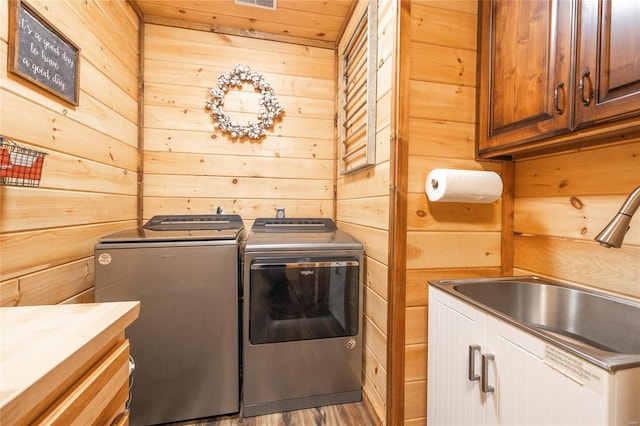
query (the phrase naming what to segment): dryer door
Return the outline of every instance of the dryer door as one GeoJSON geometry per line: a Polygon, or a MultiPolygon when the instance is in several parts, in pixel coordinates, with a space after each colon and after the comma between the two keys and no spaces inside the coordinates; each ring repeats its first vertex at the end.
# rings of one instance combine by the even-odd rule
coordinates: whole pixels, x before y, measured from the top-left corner
{"type": "Polygon", "coordinates": [[[255,259],[250,265],[249,338],[250,344],[260,344],[315,339],[350,336],[357,335],[359,324],[358,318],[359,306],[359,260],[354,257],[337,257],[335,258],[321,258],[255,259]]]}

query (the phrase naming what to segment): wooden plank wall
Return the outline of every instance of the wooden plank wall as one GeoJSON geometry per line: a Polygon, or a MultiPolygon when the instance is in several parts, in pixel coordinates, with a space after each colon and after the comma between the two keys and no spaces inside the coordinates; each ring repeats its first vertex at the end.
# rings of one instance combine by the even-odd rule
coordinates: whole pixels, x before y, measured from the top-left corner
{"type": "Polygon", "coordinates": [[[502,162],[478,162],[474,160],[477,4],[475,0],[450,2],[412,0],[411,4],[409,112],[409,148],[407,226],[406,340],[405,353],[405,400],[404,411],[405,425],[422,425],[426,420],[427,317],[428,313],[427,281],[431,279],[500,275],[501,255],[501,199],[492,204],[434,203],[428,201],[424,188],[427,175],[433,168],[447,168],[477,170],[492,170],[502,174],[502,162]]]}
{"type": "Polygon", "coordinates": [[[95,0],[71,1],[43,0],[28,0],[30,4],[68,38],[80,47],[79,105],[75,107],[7,72],[8,23],[8,1],[0,1],[0,97],[2,108],[0,123],[0,134],[23,146],[48,152],[39,188],[0,186],[0,306],[53,304],[62,302],[93,301],[93,249],[98,237],[136,225],[137,208],[139,19],[125,0],[106,2],[95,0]]]}
{"type": "MultiPolygon", "coordinates": [[[[336,50],[232,36],[152,24],[145,24],[144,71],[145,90],[144,119],[144,215],[184,213],[210,213],[220,206],[228,213],[240,213],[248,229],[257,217],[273,217],[277,207],[284,207],[289,217],[334,217],[341,228],[365,242],[367,251],[367,295],[365,301],[365,394],[379,417],[384,419],[385,409],[386,305],[386,281],[389,169],[389,115],[391,75],[390,65],[381,67],[378,93],[382,105],[378,112],[378,166],[355,175],[337,178],[334,116],[336,109],[336,50]],[[207,90],[215,84],[218,76],[240,63],[264,75],[285,109],[284,117],[260,141],[234,140],[217,130],[203,105],[207,90]]],[[[225,110],[239,121],[254,120],[257,109],[257,99],[250,86],[240,91],[230,91],[225,98],[225,110]]],[[[387,59],[391,54],[393,31],[380,29],[381,54],[387,59]]],[[[392,25],[390,2],[383,2],[386,6],[381,12],[381,25],[392,25]]]]}
{"type": "Polygon", "coordinates": [[[622,144],[596,147],[578,151],[516,161],[515,170],[514,231],[514,274],[534,274],[594,287],[640,299],[640,213],[636,213],[620,249],[602,247],[593,239],[617,213],[629,194],[640,184],[640,139],[622,144]]]}
{"type": "MultiPolygon", "coordinates": [[[[144,71],[144,219],[159,214],[213,213],[219,205],[227,213],[241,214],[248,229],[256,217],[275,217],[276,207],[284,207],[289,217],[334,217],[335,154],[334,131],[335,96],[335,50],[158,25],[145,24],[144,71]],[[216,85],[218,76],[231,70],[237,63],[263,74],[286,111],[264,138],[258,140],[234,139],[214,128],[214,123],[204,105],[208,90],[216,85]]],[[[248,83],[240,89],[232,89],[226,94],[224,108],[231,118],[241,123],[257,120],[259,94],[248,83]]]]}
{"type": "MultiPolygon", "coordinates": [[[[364,298],[364,391],[379,419],[385,419],[387,407],[387,313],[389,238],[389,220],[390,152],[392,89],[394,70],[393,50],[395,45],[397,2],[384,0],[378,3],[378,45],[376,153],[375,165],[352,174],[338,175],[336,200],[337,208],[337,220],[340,228],[352,234],[365,244],[366,264],[364,298]]],[[[350,34],[350,30],[361,15],[366,2],[360,2],[344,34],[350,34]]],[[[339,52],[346,39],[337,46],[339,52]]]]}

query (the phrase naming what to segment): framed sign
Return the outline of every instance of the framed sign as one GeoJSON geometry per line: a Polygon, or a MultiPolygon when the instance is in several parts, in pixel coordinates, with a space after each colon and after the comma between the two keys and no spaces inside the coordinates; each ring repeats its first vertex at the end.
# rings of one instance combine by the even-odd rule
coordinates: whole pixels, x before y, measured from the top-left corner
{"type": "Polygon", "coordinates": [[[23,0],[9,0],[9,37],[8,70],[55,95],[73,105],[78,105],[80,49],[72,42],[57,30],[52,24],[31,6],[23,0]]]}

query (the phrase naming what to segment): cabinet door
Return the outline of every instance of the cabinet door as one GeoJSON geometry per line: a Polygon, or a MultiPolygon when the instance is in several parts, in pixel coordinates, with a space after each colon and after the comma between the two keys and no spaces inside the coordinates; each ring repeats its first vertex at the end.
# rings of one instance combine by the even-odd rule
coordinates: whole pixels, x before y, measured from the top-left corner
{"type": "Polygon", "coordinates": [[[571,48],[572,2],[564,0],[548,0],[516,1],[493,0],[481,2],[482,49],[480,60],[480,76],[478,113],[479,117],[478,147],[480,154],[502,147],[520,144],[569,131],[571,126],[573,94],[570,85],[572,52],[571,48]]]}
{"type": "Polygon", "coordinates": [[[607,409],[608,399],[605,391],[608,385],[609,376],[602,370],[561,350],[547,344],[541,340],[517,328],[489,316],[488,323],[488,349],[494,352],[495,360],[496,382],[500,384],[496,394],[498,411],[496,424],[511,425],[600,425],[611,424],[607,409]],[[591,380],[570,377],[569,369],[587,372],[591,380]]]}
{"type": "MultiPolygon", "coordinates": [[[[485,398],[480,389],[480,380],[469,380],[469,345],[475,344],[483,346],[486,336],[486,314],[471,307],[435,288],[430,286],[429,299],[428,381],[427,425],[483,425],[487,421],[484,404],[485,398]]],[[[480,376],[480,355],[479,350],[475,357],[475,373],[480,376]]]]}
{"type": "Polygon", "coordinates": [[[587,125],[616,118],[622,118],[640,115],[640,0],[581,0],[579,11],[578,58],[576,70],[576,127],[583,127],[587,125]]]}

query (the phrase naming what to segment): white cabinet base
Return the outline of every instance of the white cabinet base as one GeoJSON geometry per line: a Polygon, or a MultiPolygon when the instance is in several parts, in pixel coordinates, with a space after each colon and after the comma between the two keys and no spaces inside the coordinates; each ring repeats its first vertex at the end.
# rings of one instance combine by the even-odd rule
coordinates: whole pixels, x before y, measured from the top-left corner
{"type": "Polygon", "coordinates": [[[429,295],[428,389],[427,425],[516,425],[521,426],[604,425],[637,426],[640,419],[640,368],[620,370],[612,373],[577,357],[438,289],[430,285],[429,295]],[[481,391],[481,380],[470,380],[474,375],[483,374],[476,355],[475,363],[470,361],[469,345],[480,345],[481,353],[494,355],[483,378],[495,389],[491,394],[481,391]]]}

